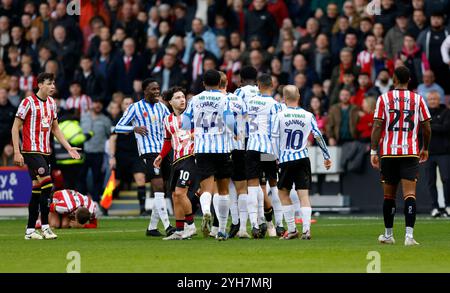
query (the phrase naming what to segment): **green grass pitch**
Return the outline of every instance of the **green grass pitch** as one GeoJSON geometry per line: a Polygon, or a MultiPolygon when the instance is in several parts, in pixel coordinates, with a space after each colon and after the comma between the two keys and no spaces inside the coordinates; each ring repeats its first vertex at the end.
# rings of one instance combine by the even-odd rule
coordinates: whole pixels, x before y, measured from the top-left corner
{"type": "Polygon", "coordinates": [[[49,272],[64,273],[70,261],[66,255],[71,251],[79,251],[81,263],[81,272],[151,272],[155,273],[222,272],[346,272],[365,273],[371,260],[366,258],[370,251],[376,251],[381,255],[380,264],[381,272],[450,272],[450,221],[446,219],[433,219],[419,216],[416,223],[415,238],[422,245],[415,247],[404,247],[404,221],[398,216],[394,232],[397,243],[391,246],[377,244],[377,236],[384,231],[382,218],[346,217],[319,217],[317,223],[312,226],[313,240],[309,241],[296,240],[282,241],[275,238],[257,239],[233,239],[223,242],[219,242],[213,239],[205,239],[200,235],[185,241],[163,241],[159,238],[145,237],[145,229],[149,220],[142,218],[129,218],[101,219],[99,229],[56,230],[59,239],[50,241],[24,241],[25,219],[0,220],[0,272],[49,272]]]}

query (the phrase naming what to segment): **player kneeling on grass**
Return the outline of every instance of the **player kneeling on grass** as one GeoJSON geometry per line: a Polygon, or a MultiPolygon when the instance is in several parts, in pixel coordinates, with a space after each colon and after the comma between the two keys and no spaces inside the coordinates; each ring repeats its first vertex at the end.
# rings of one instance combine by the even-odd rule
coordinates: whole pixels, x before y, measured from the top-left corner
{"type": "Polygon", "coordinates": [[[194,156],[194,148],[193,129],[189,130],[182,129],[182,114],[186,107],[187,103],[183,89],[179,87],[173,87],[163,93],[163,99],[168,102],[174,112],[164,118],[165,139],[162,151],[154,161],[154,167],[160,169],[162,161],[169,153],[173,148],[174,156],[171,171],[171,188],[174,205],[174,209],[176,221],[176,232],[162,240],[175,240],[188,239],[197,233],[194,223],[194,215],[192,212],[192,207],[188,195],[188,191],[194,192],[196,189],[196,166],[194,156]],[[185,223],[188,224],[184,230],[185,223]]]}
{"type": "Polygon", "coordinates": [[[275,114],[272,125],[272,142],[277,153],[279,164],[281,171],[278,184],[279,192],[279,196],[282,204],[284,216],[288,226],[288,232],[280,238],[285,240],[298,238],[298,232],[296,228],[294,216],[294,208],[289,195],[294,183],[300,200],[302,213],[303,227],[302,239],[307,240],[311,239],[311,235],[310,228],[312,211],[308,193],[311,181],[311,167],[306,146],[311,131],[323,153],[325,169],[329,169],[331,166],[330,156],[327,147],[315,120],[314,115],[298,106],[300,97],[298,88],[292,85],[284,86],[283,95],[286,100],[287,108],[276,114],[275,114]]]}
{"type": "Polygon", "coordinates": [[[98,208],[96,203],[89,198],[76,191],[67,189],[56,191],[53,195],[53,200],[50,206],[49,223],[51,227],[58,228],[97,228],[97,222],[96,213],[98,208]]]}

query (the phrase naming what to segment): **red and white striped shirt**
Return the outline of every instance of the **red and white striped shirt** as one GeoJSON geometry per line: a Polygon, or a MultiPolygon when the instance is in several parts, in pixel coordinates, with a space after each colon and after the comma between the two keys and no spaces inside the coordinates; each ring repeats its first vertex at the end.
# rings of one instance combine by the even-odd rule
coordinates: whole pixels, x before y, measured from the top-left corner
{"type": "Polygon", "coordinates": [[[65,108],[68,110],[73,109],[77,110],[80,114],[80,115],[84,115],[86,113],[91,109],[92,101],[90,97],[86,95],[83,95],[79,97],[74,97],[72,96],[67,99],[65,103],[65,108]]]}
{"type": "Polygon", "coordinates": [[[33,88],[37,87],[37,78],[32,75],[28,75],[30,76],[20,76],[19,81],[19,86],[20,90],[24,91],[24,92],[33,90],[33,88]]]}
{"type": "Polygon", "coordinates": [[[34,94],[26,98],[21,102],[17,111],[16,117],[20,118],[23,122],[23,128],[22,132],[23,136],[22,147],[22,152],[36,152],[45,154],[49,154],[51,152],[50,141],[50,135],[51,133],[53,120],[57,119],[57,107],[52,97],[48,97],[45,101],[40,99],[34,94]]]}
{"type": "Polygon", "coordinates": [[[419,123],[431,119],[430,113],[422,96],[408,90],[392,90],[378,97],[374,115],[374,119],[384,120],[384,129],[380,146],[380,152],[381,156],[418,156],[419,152],[418,139],[419,123]]]}
{"type": "Polygon", "coordinates": [[[194,147],[193,130],[186,130],[182,129],[182,124],[181,115],[177,117],[173,112],[164,119],[165,139],[169,140],[170,139],[172,143],[172,147],[174,151],[174,156],[173,163],[180,159],[187,156],[193,155],[194,151],[194,147]]]}
{"type": "Polygon", "coordinates": [[[53,200],[50,206],[50,212],[55,212],[59,214],[67,214],[71,213],[80,207],[84,207],[88,209],[91,214],[92,219],[93,217],[94,219],[97,211],[97,204],[88,197],[83,195],[77,191],[65,189],[57,191],[53,194],[53,200]]]}

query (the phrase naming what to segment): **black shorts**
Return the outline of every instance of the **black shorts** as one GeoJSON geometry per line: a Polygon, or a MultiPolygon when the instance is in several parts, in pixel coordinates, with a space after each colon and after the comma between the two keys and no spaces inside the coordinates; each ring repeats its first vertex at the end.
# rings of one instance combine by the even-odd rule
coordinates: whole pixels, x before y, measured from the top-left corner
{"type": "Polygon", "coordinates": [[[222,154],[199,153],[195,155],[195,159],[199,176],[200,181],[201,181],[211,176],[213,176],[217,179],[231,178],[233,167],[230,153],[222,154]]]}
{"type": "Polygon", "coordinates": [[[285,188],[291,190],[295,183],[295,190],[306,189],[310,189],[311,183],[311,166],[309,158],[304,158],[299,160],[291,161],[280,164],[280,176],[278,184],[279,189],[285,188]]]}
{"type": "Polygon", "coordinates": [[[50,155],[46,155],[37,153],[23,153],[24,163],[27,165],[30,176],[32,180],[37,180],[38,177],[43,177],[50,176],[51,172],[50,167],[50,155]]]}
{"type": "Polygon", "coordinates": [[[176,187],[184,188],[188,188],[194,190],[198,186],[197,173],[197,167],[195,163],[195,159],[194,156],[191,156],[176,162],[172,167],[170,183],[170,189],[173,193],[176,187]]]}
{"type": "Polygon", "coordinates": [[[232,181],[243,181],[247,179],[246,174],[246,151],[244,150],[233,150],[231,154],[232,158],[233,168],[233,173],[231,177],[232,181]]]}
{"type": "Polygon", "coordinates": [[[397,185],[400,181],[402,179],[413,181],[417,181],[418,177],[419,169],[419,158],[415,157],[397,157],[387,157],[381,158],[380,166],[381,168],[381,182],[392,185],[397,185]]]}
{"type": "Polygon", "coordinates": [[[136,155],[132,154],[126,155],[128,154],[121,154],[116,156],[116,174],[117,178],[123,180],[132,179],[132,175],[138,173],[146,173],[146,167],[142,159],[141,159],[136,155]]]}
{"type": "Polygon", "coordinates": [[[247,179],[260,179],[262,180],[277,179],[278,169],[276,161],[271,161],[261,160],[261,155],[265,154],[252,150],[248,150],[246,154],[246,173],[247,179]]]}
{"type": "MultiPolygon", "coordinates": [[[[155,178],[161,178],[162,174],[161,170],[162,169],[162,164],[160,169],[158,169],[153,166],[153,163],[156,158],[159,154],[157,153],[148,153],[140,156],[145,165],[146,173],[147,180],[151,180],[155,178]]],[[[163,159],[163,163],[162,163],[163,165],[164,161],[163,159]]]]}

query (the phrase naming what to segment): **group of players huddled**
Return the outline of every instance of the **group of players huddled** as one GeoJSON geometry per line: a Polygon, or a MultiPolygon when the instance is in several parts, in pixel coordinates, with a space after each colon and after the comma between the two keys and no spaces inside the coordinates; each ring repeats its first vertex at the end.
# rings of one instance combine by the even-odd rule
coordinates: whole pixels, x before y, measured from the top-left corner
{"type": "Polygon", "coordinates": [[[270,75],[257,76],[257,71],[252,66],[241,69],[241,87],[234,93],[226,93],[227,79],[225,74],[215,70],[205,71],[203,78],[205,90],[188,101],[183,88],[173,87],[161,94],[159,84],[153,80],[143,81],[144,99],[130,105],[115,127],[115,133],[135,132],[139,154],[143,160],[155,195],[154,207],[146,235],[161,236],[157,228],[159,217],[164,224],[167,236],[163,240],[188,239],[195,235],[194,215],[199,202],[203,215],[201,230],[205,236],[212,236],[221,241],[231,237],[248,238],[247,223],[249,218],[252,238],[264,238],[267,232],[272,236],[278,236],[282,239],[292,239],[297,238],[310,239],[311,207],[308,196],[311,180],[311,168],[306,145],[311,132],[314,136],[323,153],[325,168],[330,168],[331,164],[329,152],[318,128],[313,114],[299,107],[300,94],[295,86],[285,86],[283,93],[284,103],[277,102],[272,96],[272,80],[270,75]],[[164,196],[163,172],[159,171],[173,149],[173,156],[169,180],[172,194],[176,224],[174,229],[170,226],[164,196]],[[293,205],[289,194],[294,184],[301,203],[303,230],[300,234],[296,229],[293,205]],[[232,223],[228,232],[226,228],[230,211],[232,223]],[[266,179],[271,187],[268,193],[266,187],[266,179]],[[286,232],[283,223],[283,216],[288,228],[286,232]],[[275,226],[271,221],[275,215],[275,226]]]}

